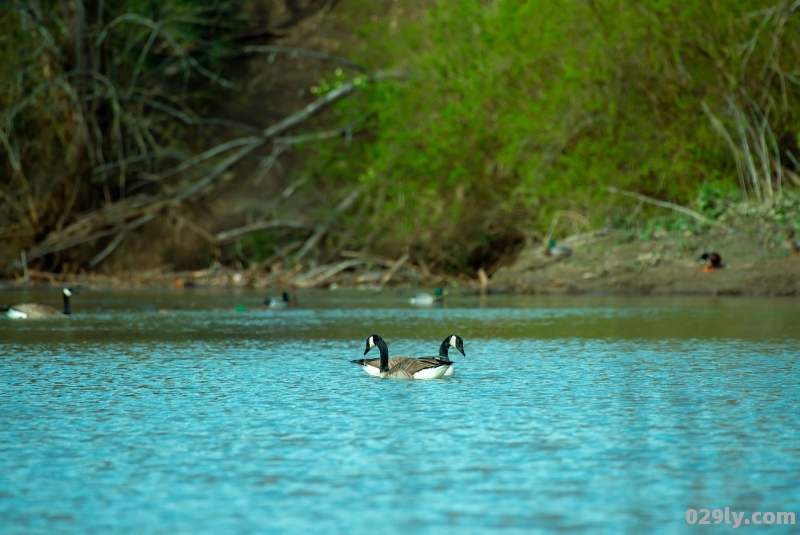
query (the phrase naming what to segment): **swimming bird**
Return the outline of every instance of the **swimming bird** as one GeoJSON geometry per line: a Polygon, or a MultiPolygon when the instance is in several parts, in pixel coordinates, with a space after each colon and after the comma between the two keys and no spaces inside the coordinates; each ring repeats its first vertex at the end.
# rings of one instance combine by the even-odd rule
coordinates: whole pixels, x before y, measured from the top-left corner
{"type": "Polygon", "coordinates": [[[714,252],[704,252],[697,260],[698,263],[703,263],[703,272],[709,272],[721,268],[725,267],[721,257],[718,253],[714,252]]]}
{"type": "Polygon", "coordinates": [[[453,334],[445,338],[442,343],[439,350],[439,354],[436,358],[441,362],[451,364],[443,376],[454,376],[454,368],[448,354],[449,348],[452,347],[456,348],[465,358],[466,356],[463,346],[463,341],[460,336],[453,334]]]}
{"type": "Polygon", "coordinates": [[[283,292],[281,298],[273,297],[269,297],[265,299],[264,303],[271,309],[283,309],[287,308],[290,303],[290,296],[287,292],[283,292]]]}
{"type": "Polygon", "coordinates": [[[793,228],[789,230],[787,240],[789,244],[792,249],[792,256],[797,258],[800,253],[800,240],[796,236],[796,230],[793,228]]]}
{"type": "Polygon", "coordinates": [[[571,248],[561,245],[556,245],[556,241],[554,239],[550,239],[547,247],[544,251],[544,256],[551,256],[558,257],[569,256],[573,254],[573,250],[571,248]]]}
{"type": "Polygon", "coordinates": [[[423,306],[430,306],[438,302],[443,302],[443,289],[440,287],[436,287],[433,295],[429,293],[420,293],[413,297],[409,300],[412,305],[423,306]]]}
{"type": "MultiPolygon", "coordinates": [[[[389,358],[388,346],[380,336],[373,334],[366,339],[365,355],[373,348],[377,346],[380,353],[378,372],[377,376],[381,378],[404,379],[437,379],[442,377],[447,371],[450,366],[450,362],[443,362],[433,357],[416,358],[405,356],[389,358]]],[[[361,359],[350,361],[360,366],[371,375],[369,368],[375,368],[369,362],[377,359],[361,359]]]]}
{"type": "Polygon", "coordinates": [[[49,306],[33,303],[24,303],[3,307],[0,311],[4,312],[7,317],[11,319],[30,319],[53,318],[67,318],[71,313],[71,309],[69,299],[74,293],[70,288],[62,288],[64,310],[62,312],[49,306]]]}
{"type": "MultiPolygon", "coordinates": [[[[442,364],[447,364],[448,367],[443,376],[450,376],[454,375],[453,363],[449,358],[448,351],[450,347],[454,347],[466,357],[463,347],[463,341],[459,335],[450,335],[445,338],[440,347],[438,356],[418,357],[389,357],[389,364],[390,368],[398,359],[415,358],[419,360],[424,360],[426,363],[435,364],[435,361],[442,364]]],[[[371,376],[379,376],[380,372],[380,358],[373,358],[371,359],[363,359],[350,361],[359,365],[371,376]]]]}

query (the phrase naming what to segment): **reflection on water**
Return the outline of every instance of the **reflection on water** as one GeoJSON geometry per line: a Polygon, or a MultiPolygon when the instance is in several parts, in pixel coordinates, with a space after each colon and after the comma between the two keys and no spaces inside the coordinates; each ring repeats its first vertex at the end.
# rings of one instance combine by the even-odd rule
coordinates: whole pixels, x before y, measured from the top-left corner
{"type": "MultiPolygon", "coordinates": [[[[301,308],[277,313],[258,309],[258,295],[156,294],[102,295],[84,292],[73,304],[76,316],[65,322],[0,322],[0,524],[2,533],[329,533],[446,532],[471,533],[570,530],[613,533],[686,532],[686,508],[800,512],[800,405],[797,332],[800,309],[796,301],[670,299],[544,298],[449,299],[444,308],[412,309],[404,295],[301,294],[301,308]],[[443,337],[454,332],[465,338],[466,359],[455,353],[456,377],[437,381],[380,381],[346,361],[363,354],[364,337],[375,332],[385,337],[393,354],[435,354],[443,337]],[[231,310],[243,302],[246,312],[231,310]]],[[[772,526],[775,532],[796,532],[796,528],[772,526]]]]}

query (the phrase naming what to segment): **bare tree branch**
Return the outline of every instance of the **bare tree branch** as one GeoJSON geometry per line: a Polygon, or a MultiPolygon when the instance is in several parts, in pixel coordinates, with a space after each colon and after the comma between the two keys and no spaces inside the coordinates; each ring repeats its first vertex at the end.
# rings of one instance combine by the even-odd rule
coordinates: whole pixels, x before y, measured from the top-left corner
{"type": "Polygon", "coordinates": [[[295,257],[295,261],[299,263],[305,256],[327,233],[336,217],[341,213],[348,209],[357,199],[361,193],[360,188],[356,188],[336,206],[334,217],[326,224],[320,225],[312,235],[301,248],[295,257]]]}
{"type": "Polygon", "coordinates": [[[328,54],[311,50],[288,46],[274,45],[266,45],[262,46],[246,46],[241,49],[245,54],[254,53],[269,53],[273,55],[277,53],[283,53],[313,58],[337,63],[349,68],[365,73],[372,72],[366,66],[351,60],[328,54]]]}
{"type": "Polygon", "coordinates": [[[671,209],[687,215],[710,225],[717,226],[730,232],[731,229],[725,225],[714,220],[709,219],[697,212],[677,204],[658,200],[633,192],[622,190],[611,186],[607,187],[609,192],[634,198],[643,202],[657,206],[671,209]]]}
{"type": "Polygon", "coordinates": [[[315,225],[310,224],[298,221],[284,220],[273,220],[269,221],[261,221],[233,229],[217,233],[215,237],[216,242],[221,244],[235,239],[243,235],[262,230],[278,228],[287,228],[307,230],[315,229],[315,225]]]}

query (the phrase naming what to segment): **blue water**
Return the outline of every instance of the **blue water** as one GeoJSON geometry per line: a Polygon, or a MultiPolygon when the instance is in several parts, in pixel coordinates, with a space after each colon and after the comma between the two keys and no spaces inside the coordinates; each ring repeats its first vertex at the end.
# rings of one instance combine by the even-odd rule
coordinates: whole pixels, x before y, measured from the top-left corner
{"type": "MultiPolygon", "coordinates": [[[[440,309],[414,310],[401,299],[307,297],[303,308],[284,312],[212,310],[210,305],[223,300],[207,297],[198,308],[161,314],[136,300],[86,296],[68,322],[0,322],[0,533],[546,533],[554,531],[597,533],[696,533],[728,531],[732,526],[687,525],[687,508],[752,512],[800,511],[800,378],[798,350],[800,307],[796,301],[600,300],[521,298],[459,302],[440,309]],[[346,360],[361,357],[367,335],[382,334],[394,354],[434,354],[444,336],[455,333],[465,338],[466,359],[455,354],[456,377],[433,381],[394,381],[371,378],[346,360]]],[[[771,526],[770,532],[798,533],[796,526],[771,526]]]]}

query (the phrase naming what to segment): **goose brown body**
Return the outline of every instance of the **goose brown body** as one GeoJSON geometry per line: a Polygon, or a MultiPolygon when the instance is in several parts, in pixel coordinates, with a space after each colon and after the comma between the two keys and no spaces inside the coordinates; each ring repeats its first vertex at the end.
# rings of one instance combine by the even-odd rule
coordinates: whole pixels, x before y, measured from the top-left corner
{"type": "Polygon", "coordinates": [[[382,378],[403,379],[434,379],[442,377],[450,367],[450,363],[443,362],[434,357],[417,358],[408,356],[388,357],[388,347],[383,339],[377,335],[371,335],[366,341],[365,356],[373,347],[378,347],[381,355],[379,359],[362,359],[350,361],[359,365],[371,375],[375,375],[366,368],[374,368],[373,363],[377,361],[378,377],[382,378]]]}
{"type": "Polygon", "coordinates": [[[32,319],[55,318],[67,318],[71,313],[69,298],[74,293],[68,288],[62,289],[64,308],[63,312],[49,306],[36,303],[22,303],[3,307],[2,312],[11,319],[32,319]]]}
{"type": "Polygon", "coordinates": [[[13,316],[15,312],[20,315],[19,319],[23,319],[21,316],[24,315],[24,319],[34,319],[49,317],[64,318],[68,317],[66,314],[49,306],[33,303],[23,303],[9,306],[5,309],[6,315],[13,316]]]}
{"type": "MultiPolygon", "coordinates": [[[[403,368],[407,369],[409,365],[403,364],[407,358],[420,361],[427,366],[435,367],[439,365],[449,365],[443,376],[450,376],[454,375],[453,363],[449,358],[449,347],[455,347],[462,355],[466,356],[463,347],[463,341],[459,335],[449,335],[443,341],[440,347],[438,356],[410,357],[411,356],[393,357],[388,358],[388,363],[390,370],[394,367],[403,368]]],[[[371,359],[364,359],[354,360],[350,362],[360,365],[370,376],[380,376],[380,358],[373,358],[371,359]]]]}

